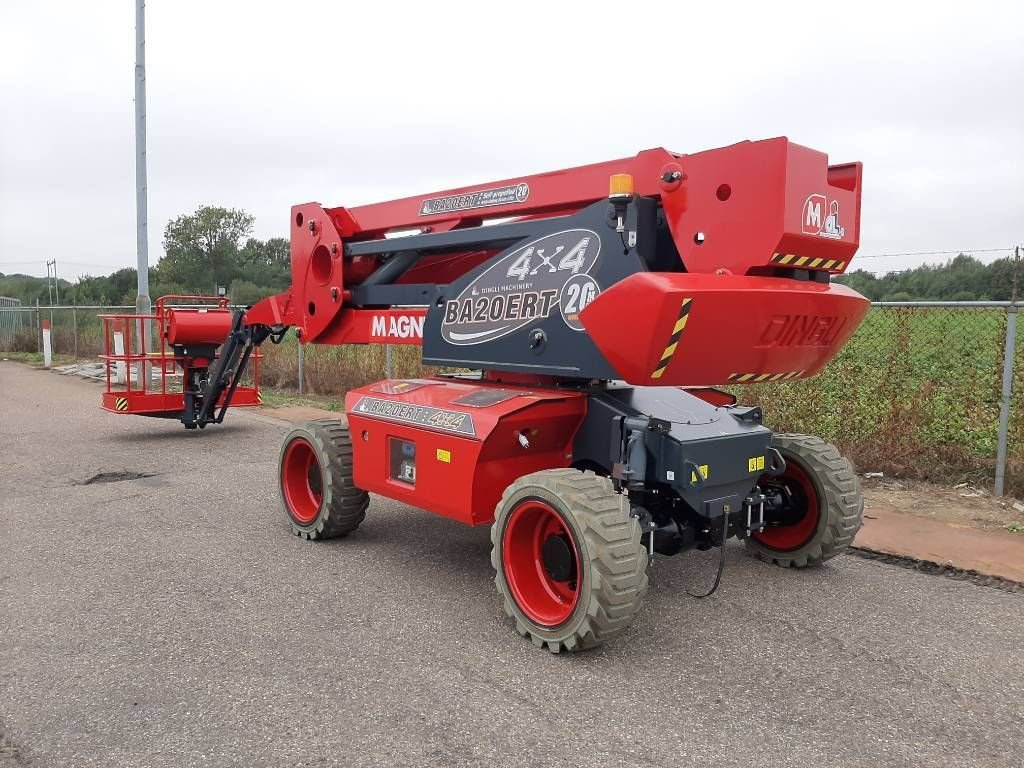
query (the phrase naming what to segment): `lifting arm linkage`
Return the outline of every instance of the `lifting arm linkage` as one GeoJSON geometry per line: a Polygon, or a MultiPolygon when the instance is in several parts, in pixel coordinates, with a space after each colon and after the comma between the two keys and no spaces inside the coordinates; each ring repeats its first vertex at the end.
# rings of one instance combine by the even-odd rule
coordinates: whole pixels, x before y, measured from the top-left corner
{"type": "MultiPolygon", "coordinates": [[[[244,374],[253,350],[265,341],[271,334],[271,329],[264,325],[252,325],[248,326],[244,324],[245,314],[244,310],[235,310],[232,327],[223,345],[221,353],[203,389],[201,407],[192,426],[202,428],[209,423],[221,423],[241,378],[244,374]],[[213,414],[223,393],[224,399],[218,412],[213,414]]],[[[187,419],[190,415],[186,413],[183,417],[187,419]]]]}

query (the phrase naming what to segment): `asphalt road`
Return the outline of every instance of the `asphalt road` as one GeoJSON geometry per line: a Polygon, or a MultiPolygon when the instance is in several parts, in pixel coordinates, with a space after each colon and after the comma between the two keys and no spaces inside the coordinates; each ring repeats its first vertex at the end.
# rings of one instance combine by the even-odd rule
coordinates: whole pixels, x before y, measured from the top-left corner
{"type": "Polygon", "coordinates": [[[97,385],[12,363],[0,363],[0,765],[62,766],[535,765],[1021,766],[1024,762],[1024,598],[1012,594],[843,555],[821,569],[792,573],[757,562],[732,546],[722,588],[708,601],[685,596],[713,578],[712,554],[686,555],[656,564],[644,610],[625,638],[586,655],[552,656],[519,637],[503,617],[491,580],[488,534],[374,497],[365,525],[347,540],[306,543],[290,535],[276,495],[275,472],[279,442],[288,425],[267,416],[233,411],[223,427],[188,434],[175,423],[102,413],[97,385]],[[150,479],[78,485],[98,472],[152,472],[150,479]]]}

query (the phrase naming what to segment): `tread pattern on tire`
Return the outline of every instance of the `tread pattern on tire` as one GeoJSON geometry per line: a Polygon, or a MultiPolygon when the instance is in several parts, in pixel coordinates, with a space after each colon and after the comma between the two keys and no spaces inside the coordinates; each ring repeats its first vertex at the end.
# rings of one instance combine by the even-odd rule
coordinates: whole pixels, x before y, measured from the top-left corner
{"type": "Polygon", "coordinates": [[[318,540],[342,537],[356,529],[364,520],[369,501],[369,494],[355,486],[353,479],[353,452],[348,426],[339,420],[331,419],[318,419],[306,423],[292,430],[286,437],[284,446],[288,445],[294,435],[300,435],[309,441],[314,447],[323,472],[323,500],[318,516],[308,525],[301,525],[288,515],[293,534],[309,540],[318,540]]]}
{"type": "Polygon", "coordinates": [[[518,633],[532,639],[533,643],[554,653],[592,648],[617,636],[626,630],[638,611],[648,587],[647,552],[640,542],[639,522],[630,517],[628,499],[614,491],[610,480],[589,471],[584,472],[574,469],[550,469],[520,477],[505,490],[495,512],[495,520],[491,530],[491,563],[495,570],[495,584],[502,599],[505,613],[514,620],[518,633]],[[521,492],[524,497],[540,494],[531,491],[546,491],[562,503],[561,512],[569,511],[582,538],[590,563],[589,591],[578,599],[587,606],[585,612],[578,609],[563,627],[552,630],[536,627],[519,609],[504,579],[500,546],[506,517],[516,505],[511,499],[521,492]]]}
{"type": "Polygon", "coordinates": [[[746,540],[747,547],[761,559],[785,567],[803,568],[821,563],[841,553],[849,547],[861,526],[864,503],[859,479],[850,461],[841,455],[835,446],[818,437],[793,433],[780,433],[773,436],[772,445],[783,453],[798,456],[823,492],[821,500],[821,513],[826,520],[811,540],[798,549],[791,551],[779,551],[763,545],[751,537],[746,540]]]}

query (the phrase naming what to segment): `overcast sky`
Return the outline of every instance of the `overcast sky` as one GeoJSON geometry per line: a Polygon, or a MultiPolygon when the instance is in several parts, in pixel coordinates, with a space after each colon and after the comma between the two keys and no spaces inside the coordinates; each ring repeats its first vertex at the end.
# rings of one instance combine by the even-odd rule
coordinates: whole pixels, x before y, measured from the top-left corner
{"type": "MultiPolygon", "coordinates": [[[[256,237],[285,236],[290,205],[314,199],[326,205],[353,205],[624,156],[658,145],[684,153],[778,134],[828,153],[832,162],[859,160],[865,164],[861,255],[1007,247],[1024,242],[1024,11],[1014,2],[841,3],[631,2],[417,2],[249,2],[161,0],[147,7],[147,50],[150,261],[156,264],[167,219],[206,203],[243,208],[254,215],[256,237]]],[[[134,16],[132,0],[0,0],[0,271],[45,274],[44,261],[56,257],[63,278],[135,265],[133,104],[134,16]]],[[[858,266],[878,270],[949,258],[944,255],[862,259],[858,266]]],[[[978,253],[988,261],[1007,252],[978,253]]]]}

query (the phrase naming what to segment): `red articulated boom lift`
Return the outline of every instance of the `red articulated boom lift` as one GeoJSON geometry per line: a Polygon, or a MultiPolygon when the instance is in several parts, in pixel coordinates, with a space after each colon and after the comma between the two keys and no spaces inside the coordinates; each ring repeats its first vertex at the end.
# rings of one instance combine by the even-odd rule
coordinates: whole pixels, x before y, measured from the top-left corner
{"type": "Polygon", "coordinates": [[[823,153],[777,138],[684,155],[657,148],[620,160],[354,208],[299,204],[290,211],[292,287],[226,319],[219,313],[184,321],[200,348],[198,365],[189,362],[190,349],[175,345],[179,363],[189,366],[180,418],[190,428],[221,420],[257,347],[294,327],[303,344],[421,344],[424,363],[473,371],[424,379],[381,381],[346,394],[347,421],[317,420],[291,430],[280,453],[280,493],[294,533],[311,540],[347,535],[363,522],[372,492],[473,525],[491,524],[496,587],[518,631],[552,652],[590,648],[623,632],[641,606],[653,557],[719,546],[735,535],[761,557],[785,566],[805,567],[835,556],[850,544],[861,523],[863,501],[854,468],[834,447],[813,436],[773,433],[763,425],[761,408],[743,406],[716,385],[799,379],[817,374],[852,335],[868,309],[867,299],[830,279],[847,269],[859,243],[861,164],[830,165],[823,153]]]}

